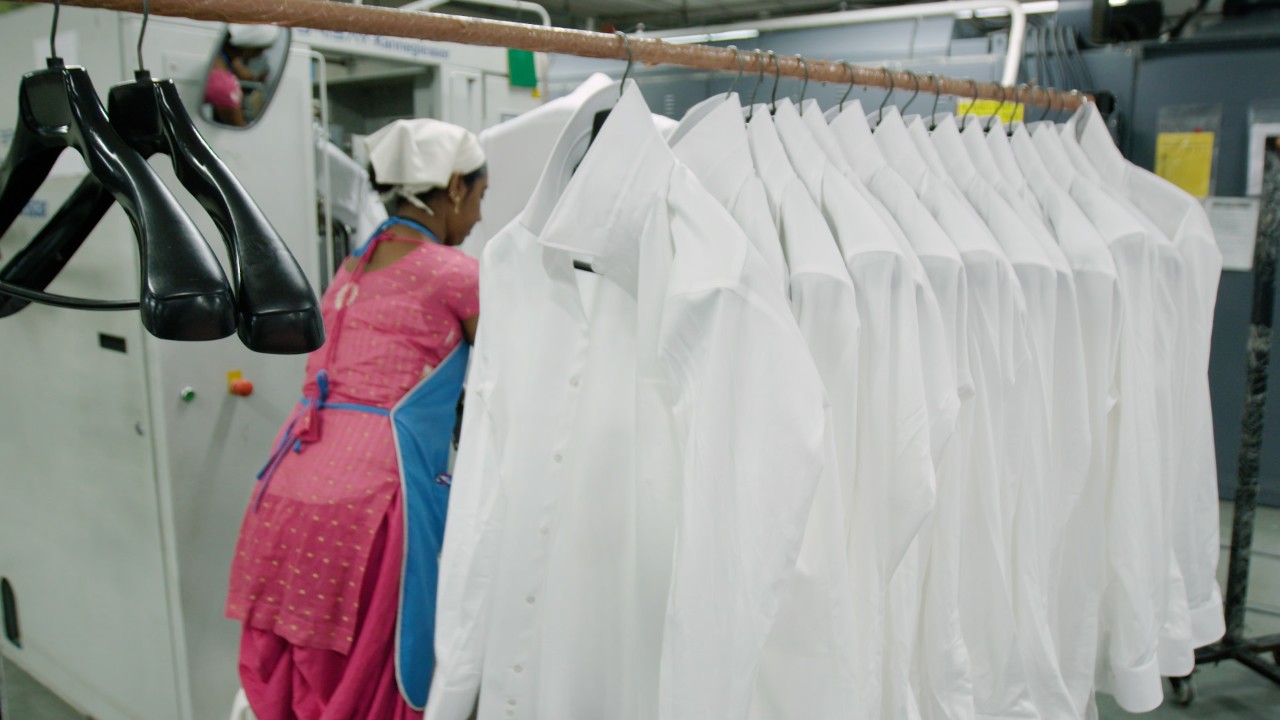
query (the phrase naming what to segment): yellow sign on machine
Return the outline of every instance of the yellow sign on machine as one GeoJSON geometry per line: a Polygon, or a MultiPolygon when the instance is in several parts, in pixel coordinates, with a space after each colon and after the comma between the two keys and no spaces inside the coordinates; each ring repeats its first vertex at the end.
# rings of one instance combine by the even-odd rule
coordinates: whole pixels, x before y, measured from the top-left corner
{"type": "Polygon", "coordinates": [[[961,98],[957,101],[956,116],[961,117],[968,115],[983,117],[998,116],[1001,121],[1005,123],[1024,121],[1024,105],[1020,103],[1002,103],[998,100],[984,99],[973,100],[961,98]]]}
{"type": "Polygon", "coordinates": [[[1155,173],[1176,185],[1197,198],[1204,198],[1210,196],[1215,133],[1211,132],[1167,132],[1157,134],[1155,173]]]}

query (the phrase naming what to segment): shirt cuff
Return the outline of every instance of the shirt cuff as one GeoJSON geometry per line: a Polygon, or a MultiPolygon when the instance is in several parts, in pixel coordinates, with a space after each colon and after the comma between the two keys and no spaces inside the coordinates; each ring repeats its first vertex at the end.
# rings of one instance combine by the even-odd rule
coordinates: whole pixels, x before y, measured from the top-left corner
{"type": "Polygon", "coordinates": [[[469,720],[476,707],[478,696],[478,683],[459,683],[443,680],[437,675],[437,681],[433,682],[422,720],[469,720]]]}
{"type": "Polygon", "coordinates": [[[1213,585],[1212,597],[1204,604],[1191,609],[1192,640],[1195,647],[1203,647],[1214,643],[1222,639],[1225,634],[1225,624],[1222,595],[1215,581],[1213,585]]]}
{"type": "Polygon", "coordinates": [[[1163,687],[1157,659],[1153,657],[1150,661],[1140,666],[1129,668],[1113,668],[1113,694],[1118,704],[1125,710],[1131,713],[1145,713],[1159,707],[1163,699],[1163,687]]]}

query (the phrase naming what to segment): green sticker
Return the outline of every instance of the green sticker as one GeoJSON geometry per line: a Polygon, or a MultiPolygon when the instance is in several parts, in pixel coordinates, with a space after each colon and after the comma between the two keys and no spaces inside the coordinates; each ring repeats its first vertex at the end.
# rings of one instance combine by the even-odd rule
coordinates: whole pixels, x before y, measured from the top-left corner
{"type": "Polygon", "coordinates": [[[538,84],[534,53],[530,51],[515,49],[508,49],[508,61],[510,85],[514,87],[537,88],[538,84]]]}

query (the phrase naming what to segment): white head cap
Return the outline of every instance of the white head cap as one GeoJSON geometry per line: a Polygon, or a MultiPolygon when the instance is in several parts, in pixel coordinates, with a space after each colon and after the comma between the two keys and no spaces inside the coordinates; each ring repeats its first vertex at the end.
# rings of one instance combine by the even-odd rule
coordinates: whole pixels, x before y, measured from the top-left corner
{"type": "Polygon", "coordinates": [[[236,47],[248,49],[263,49],[271,47],[278,37],[279,29],[273,25],[253,24],[228,24],[228,30],[231,44],[236,47]]]}
{"type": "Polygon", "coordinates": [[[465,128],[437,120],[424,118],[394,121],[365,139],[367,153],[377,184],[397,186],[391,193],[415,202],[416,196],[434,189],[446,187],[453,174],[469,174],[483,167],[486,159],[477,137],[465,128]]]}

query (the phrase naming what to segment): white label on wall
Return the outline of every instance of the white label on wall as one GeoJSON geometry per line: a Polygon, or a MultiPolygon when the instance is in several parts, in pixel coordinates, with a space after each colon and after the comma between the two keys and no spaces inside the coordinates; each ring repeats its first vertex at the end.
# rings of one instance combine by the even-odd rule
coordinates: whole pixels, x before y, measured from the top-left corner
{"type": "Polygon", "coordinates": [[[1238,197],[1210,197],[1205,200],[1205,205],[1218,245],[1223,256],[1223,270],[1250,271],[1252,266],[1260,206],[1258,198],[1238,197]]]}

